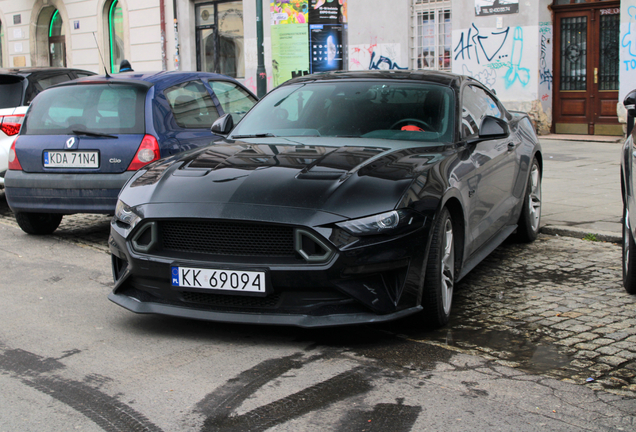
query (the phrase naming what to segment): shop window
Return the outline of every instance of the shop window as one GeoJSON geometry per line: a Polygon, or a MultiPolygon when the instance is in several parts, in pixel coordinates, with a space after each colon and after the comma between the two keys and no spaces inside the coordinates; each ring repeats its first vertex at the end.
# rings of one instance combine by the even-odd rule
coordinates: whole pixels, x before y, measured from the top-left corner
{"type": "Polygon", "coordinates": [[[52,67],[66,67],[65,36],[65,32],[63,20],[58,10],[55,10],[51,18],[49,25],[49,32],[48,36],[49,46],[49,65],[52,67]]]}
{"type": "Polygon", "coordinates": [[[413,6],[413,18],[415,28],[414,43],[412,47],[411,68],[416,69],[451,70],[451,0],[412,0],[413,6]]]}
{"type": "Polygon", "coordinates": [[[4,34],[4,27],[2,24],[2,22],[0,22],[0,68],[3,67],[4,67],[3,58],[3,52],[4,34]]]}
{"type": "Polygon", "coordinates": [[[108,39],[110,63],[110,70],[113,74],[119,72],[119,67],[121,62],[124,58],[124,38],[123,17],[123,13],[121,5],[119,1],[115,0],[108,5],[107,12],[108,12],[107,17],[108,39]]]}
{"type": "Polygon", "coordinates": [[[245,77],[244,56],[243,11],[243,1],[217,1],[215,2],[197,4],[195,8],[196,22],[197,70],[218,73],[235,78],[241,78],[245,77]]]}

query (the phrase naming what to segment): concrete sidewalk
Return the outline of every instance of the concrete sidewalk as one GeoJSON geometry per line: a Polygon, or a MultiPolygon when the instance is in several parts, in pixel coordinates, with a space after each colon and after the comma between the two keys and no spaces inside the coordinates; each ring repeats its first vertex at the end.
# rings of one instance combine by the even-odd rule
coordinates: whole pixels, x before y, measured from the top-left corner
{"type": "Polygon", "coordinates": [[[544,159],[541,233],[582,238],[592,233],[598,240],[620,242],[621,230],[622,205],[620,187],[620,154],[623,140],[618,137],[583,137],[545,136],[540,138],[544,159]]]}

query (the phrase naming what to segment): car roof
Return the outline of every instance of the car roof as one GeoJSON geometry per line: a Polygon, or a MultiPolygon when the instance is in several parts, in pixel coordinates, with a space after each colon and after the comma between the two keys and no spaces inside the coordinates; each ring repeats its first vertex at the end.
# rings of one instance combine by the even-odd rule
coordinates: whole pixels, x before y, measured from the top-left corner
{"type": "Polygon", "coordinates": [[[84,72],[94,74],[94,72],[86,70],[76,68],[54,67],[26,67],[22,68],[0,68],[0,74],[13,75],[19,75],[26,76],[35,73],[62,72],[75,71],[80,72],[84,72]]]}
{"type": "Polygon", "coordinates": [[[197,71],[150,71],[138,72],[134,71],[132,72],[127,72],[110,75],[94,75],[89,77],[85,77],[69,82],[62,83],[55,86],[56,87],[60,86],[84,84],[110,83],[135,84],[147,87],[151,87],[155,85],[161,89],[189,80],[203,78],[238,83],[236,79],[223,75],[214,73],[197,71]]]}
{"type": "Polygon", "coordinates": [[[469,77],[449,72],[428,70],[375,70],[371,71],[337,71],[311,74],[289,80],[282,85],[315,81],[346,80],[363,80],[367,79],[382,80],[407,80],[433,83],[458,88],[460,87],[462,82],[466,81],[479,82],[469,77]]]}

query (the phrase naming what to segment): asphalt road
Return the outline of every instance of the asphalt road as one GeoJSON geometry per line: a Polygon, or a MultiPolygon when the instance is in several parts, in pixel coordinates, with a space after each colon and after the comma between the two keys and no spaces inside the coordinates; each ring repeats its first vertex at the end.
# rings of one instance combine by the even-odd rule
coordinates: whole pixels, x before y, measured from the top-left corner
{"type": "Polygon", "coordinates": [[[505,245],[460,284],[454,313],[458,319],[440,332],[421,331],[409,323],[308,331],[294,328],[229,325],[133,314],[108,302],[106,296],[112,287],[108,254],[104,253],[105,238],[93,241],[107,232],[105,218],[90,219],[82,226],[81,219],[69,218],[57,236],[39,237],[24,235],[7,214],[0,218],[0,255],[2,259],[0,349],[0,431],[98,431],[299,431],[550,430],[634,430],[636,426],[636,399],[632,390],[634,360],[625,358],[636,344],[629,326],[636,316],[636,300],[620,292],[614,261],[620,250],[616,245],[545,236],[532,246],[505,245]],[[610,307],[623,314],[614,321],[612,312],[598,318],[606,327],[575,328],[581,318],[601,315],[610,307]],[[576,297],[610,296],[613,304],[594,310],[594,302],[572,304],[576,297]],[[626,347],[609,355],[600,353],[613,345],[626,347]],[[607,357],[622,359],[614,367],[599,358],[607,357]],[[564,271],[578,264],[581,277],[564,271]],[[587,333],[597,336],[577,341],[577,336],[587,333]],[[595,373],[593,382],[581,378],[595,373]],[[601,337],[594,331],[605,329],[601,337]]]}

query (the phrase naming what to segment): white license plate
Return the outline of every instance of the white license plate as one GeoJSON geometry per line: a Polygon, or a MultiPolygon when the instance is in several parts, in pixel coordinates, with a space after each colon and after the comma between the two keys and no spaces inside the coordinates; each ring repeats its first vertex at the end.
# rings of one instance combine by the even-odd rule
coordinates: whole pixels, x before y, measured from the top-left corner
{"type": "Polygon", "coordinates": [[[97,151],[70,151],[66,152],[44,151],[44,167],[51,168],[99,168],[99,156],[97,151]]]}
{"type": "Polygon", "coordinates": [[[265,272],[251,271],[242,271],[215,269],[207,269],[173,266],[171,269],[171,286],[194,288],[219,290],[240,292],[265,293],[265,272]]]}

